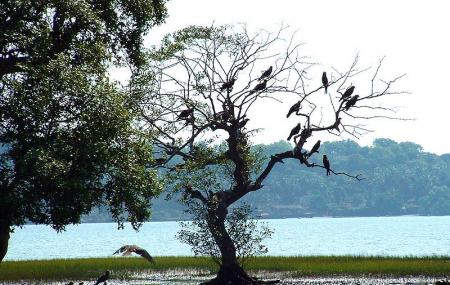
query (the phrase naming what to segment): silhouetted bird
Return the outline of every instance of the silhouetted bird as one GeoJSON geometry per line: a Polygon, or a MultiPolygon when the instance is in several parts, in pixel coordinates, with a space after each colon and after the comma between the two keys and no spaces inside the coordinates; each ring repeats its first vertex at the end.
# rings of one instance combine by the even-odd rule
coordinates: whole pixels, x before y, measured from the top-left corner
{"type": "Polygon", "coordinates": [[[327,155],[323,155],[323,164],[327,172],[327,176],[329,176],[331,173],[330,167],[330,163],[327,157],[327,155]]]}
{"type": "Polygon", "coordinates": [[[152,263],[156,263],[155,262],[151,255],[144,249],[135,245],[125,245],[123,246],[113,253],[114,254],[122,253],[123,256],[130,255],[133,253],[135,253],[141,256],[147,260],[152,263]]]}
{"type": "Polygon", "coordinates": [[[359,97],[359,95],[356,95],[354,96],[346,102],[345,106],[345,110],[348,111],[350,108],[351,107],[355,105],[359,97]]]}
{"type": "Polygon", "coordinates": [[[267,80],[262,81],[264,82],[259,83],[254,87],[252,91],[250,91],[250,94],[252,94],[258,91],[261,91],[265,89],[267,84],[267,80]]]}
{"type": "Polygon", "coordinates": [[[291,131],[288,138],[286,139],[289,140],[293,137],[291,136],[293,136],[299,133],[301,128],[301,126],[299,122],[291,131]]]}
{"type": "Polygon", "coordinates": [[[106,283],[106,282],[109,278],[109,271],[106,271],[104,275],[102,275],[98,278],[96,283],[94,284],[97,285],[101,283],[107,284],[106,283]]]}
{"type": "Polygon", "coordinates": [[[328,79],[326,73],[327,72],[323,72],[322,77],[322,83],[325,89],[325,93],[327,93],[328,83],[328,79]]]}
{"type": "Polygon", "coordinates": [[[288,118],[292,113],[297,112],[299,111],[301,106],[301,102],[299,100],[298,102],[291,106],[288,112],[287,117],[288,118]]]}
{"type": "Polygon", "coordinates": [[[273,67],[271,66],[265,71],[264,71],[258,80],[261,80],[269,76],[270,76],[271,72],[272,74],[273,67]]]}
{"type": "Polygon", "coordinates": [[[238,122],[237,126],[238,128],[242,128],[247,124],[250,119],[248,118],[246,118],[244,119],[239,122],[238,122]]]}
{"type": "Polygon", "coordinates": [[[226,90],[227,89],[231,89],[233,86],[236,80],[235,78],[232,78],[230,81],[223,83],[220,89],[222,91],[226,90]]]}
{"type": "Polygon", "coordinates": [[[300,153],[298,156],[299,160],[301,164],[307,164],[307,160],[304,154],[305,153],[300,153]]]}
{"type": "Polygon", "coordinates": [[[339,126],[341,123],[341,118],[338,118],[334,124],[333,126],[334,128],[335,129],[340,132],[340,130],[339,126]]]}
{"type": "Polygon", "coordinates": [[[317,153],[320,151],[318,151],[320,147],[321,142],[319,139],[312,148],[308,154],[308,158],[309,157],[313,154],[317,152],[317,153]]]}
{"type": "Polygon", "coordinates": [[[184,119],[188,118],[193,112],[194,110],[195,109],[191,108],[189,109],[188,109],[181,111],[179,115],[178,116],[179,119],[184,119]]]}
{"type": "Polygon", "coordinates": [[[74,285],[74,283],[72,282],[70,282],[65,285],[74,285]]]}
{"type": "Polygon", "coordinates": [[[339,101],[345,100],[347,98],[351,96],[354,91],[355,87],[354,86],[350,86],[344,93],[340,99],[339,101]]]}

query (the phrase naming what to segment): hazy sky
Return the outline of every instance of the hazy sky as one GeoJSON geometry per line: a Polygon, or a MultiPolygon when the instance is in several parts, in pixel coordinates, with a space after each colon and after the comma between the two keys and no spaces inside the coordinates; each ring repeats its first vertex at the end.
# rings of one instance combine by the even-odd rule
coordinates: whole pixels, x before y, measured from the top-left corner
{"type": "MultiPolygon", "coordinates": [[[[412,141],[422,145],[426,151],[438,153],[450,153],[450,119],[448,82],[450,61],[450,1],[398,1],[379,0],[375,1],[350,0],[346,1],[326,0],[317,1],[291,0],[267,1],[263,0],[170,0],[168,4],[169,17],[164,25],[152,30],[147,38],[146,44],[156,43],[162,34],[194,24],[199,25],[247,23],[250,28],[276,29],[283,22],[298,31],[298,39],[306,44],[303,49],[305,55],[311,56],[315,61],[327,67],[334,66],[344,69],[349,65],[358,51],[363,66],[376,64],[379,58],[386,56],[384,67],[387,75],[408,74],[399,87],[413,93],[398,100],[392,100],[393,105],[402,107],[398,114],[403,117],[414,117],[415,121],[405,122],[380,120],[370,125],[376,131],[365,136],[359,143],[370,144],[375,137],[387,137],[399,141],[412,141]]],[[[284,139],[292,127],[292,121],[288,125],[283,118],[292,101],[282,105],[271,102],[262,107],[254,120],[265,125],[265,130],[257,135],[254,141],[268,143],[284,139]],[[271,110],[271,117],[266,116],[271,110]]],[[[323,139],[337,139],[329,137],[323,139]]]]}

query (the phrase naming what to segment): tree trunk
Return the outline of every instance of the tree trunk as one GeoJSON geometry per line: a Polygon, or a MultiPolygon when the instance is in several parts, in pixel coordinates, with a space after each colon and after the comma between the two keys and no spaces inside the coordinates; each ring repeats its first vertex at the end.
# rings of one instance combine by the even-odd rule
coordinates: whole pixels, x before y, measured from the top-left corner
{"type": "Polygon", "coordinates": [[[237,258],[235,246],[225,227],[225,220],[227,213],[227,206],[219,202],[219,205],[215,204],[213,206],[209,205],[208,214],[208,227],[213,237],[221,252],[221,263],[219,271],[215,278],[202,284],[205,285],[223,285],[227,284],[232,285],[267,284],[274,284],[280,281],[271,281],[265,282],[249,276],[239,264],[237,258]]]}
{"type": "Polygon", "coordinates": [[[7,252],[8,248],[8,244],[10,236],[10,225],[5,223],[1,223],[3,224],[0,224],[0,261],[1,263],[3,259],[7,252]]]}

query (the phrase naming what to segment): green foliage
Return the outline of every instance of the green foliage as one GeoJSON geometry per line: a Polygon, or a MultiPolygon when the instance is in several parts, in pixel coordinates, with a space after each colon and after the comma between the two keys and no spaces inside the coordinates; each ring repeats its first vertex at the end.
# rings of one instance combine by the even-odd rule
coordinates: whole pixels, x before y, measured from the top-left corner
{"type": "MultiPolygon", "coordinates": [[[[409,214],[432,215],[449,215],[450,187],[450,161],[448,153],[440,156],[422,151],[419,145],[409,142],[397,143],[383,138],[391,143],[382,147],[377,139],[372,147],[362,147],[352,141],[344,141],[324,143],[316,159],[318,163],[322,154],[327,154],[334,169],[338,171],[345,170],[352,174],[362,174],[365,179],[359,182],[349,178],[338,176],[326,177],[324,169],[307,169],[296,161],[286,160],[283,165],[279,165],[272,171],[265,184],[265,189],[258,194],[251,193],[243,200],[257,209],[259,215],[264,214],[264,218],[296,217],[306,215],[323,216],[327,215],[346,216],[376,216],[409,214]],[[264,210],[258,209],[258,205],[265,205],[264,210]]],[[[159,210],[153,216],[154,220],[167,219],[182,219],[182,205],[158,199],[153,206],[154,211],[159,210]]],[[[286,151],[293,146],[283,141],[268,145],[256,145],[267,159],[274,153],[286,151]]],[[[212,181],[219,183],[214,177],[212,181]]]]}
{"type": "Polygon", "coordinates": [[[166,15],[164,1],[85,1],[17,1],[9,0],[0,2],[0,119],[0,142],[3,148],[0,159],[0,223],[10,225],[21,225],[27,221],[50,224],[57,230],[62,230],[67,223],[79,223],[81,215],[89,213],[93,207],[104,204],[110,209],[113,217],[121,225],[125,220],[130,221],[135,228],[150,215],[150,199],[160,191],[161,187],[154,171],[145,167],[152,162],[150,143],[134,125],[137,113],[138,96],[130,96],[108,79],[107,69],[113,65],[128,63],[132,66],[143,65],[143,58],[141,48],[143,35],[153,26],[162,22],[166,15]]]}
{"type": "MultiPolygon", "coordinates": [[[[268,238],[272,235],[273,231],[268,228],[267,224],[257,220],[252,217],[252,210],[250,206],[246,204],[242,204],[231,209],[226,218],[225,225],[228,233],[233,241],[240,264],[244,265],[249,258],[267,253],[267,247],[262,243],[264,239],[268,238]]],[[[193,202],[189,207],[187,211],[192,218],[192,221],[186,222],[180,222],[181,228],[176,238],[189,245],[196,256],[211,256],[216,263],[220,264],[220,252],[218,247],[212,236],[207,223],[208,216],[206,207],[198,203],[193,202]]]]}
{"type": "MultiPolygon", "coordinates": [[[[299,165],[297,161],[287,161],[282,165],[274,169],[266,182],[266,189],[259,195],[251,195],[246,202],[255,205],[261,204],[268,205],[265,210],[269,217],[294,217],[309,214],[320,216],[326,215],[345,216],[370,216],[411,214],[434,215],[450,215],[448,204],[450,200],[450,164],[445,155],[440,156],[422,151],[422,146],[409,142],[397,143],[388,139],[376,139],[371,147],[362,147],[352,141],[341,141],[321,144],[320,154],[313,156],[314,162],[321,163],[321,154],[327,154],[330,160],[332,168],[337,171],[345,171],[351,174],[361,174],[364,180],[358,181],[342,176],[336,176],[326,177],[324,169],[317,169],[311,170],[299,165]]],[[[284,142],[279,142],[263,147],[265,156],[269,158],[272,153],[291,149],[289,145],[284,142]]]]}
{"type": "Polygon", "coordinates": [[[166,16],[165,0],[146,0],[130,1],[126,0],[90,1],[84,0],[62,1],[50,0],[40,1],[8,0],[0,2],[0,33],[2,37],[0,41],[0,75],[21,70],[21,65],[38,66],[46,63],[50,60],[61,54],[68,56],[72,64],[97,63],[95,67],[102,67],[113,58],[121,62],[125,59],[135,65],[143,64],[143,58],[141,47],[144,34],[152,27],[163,22],[166,16]]]}

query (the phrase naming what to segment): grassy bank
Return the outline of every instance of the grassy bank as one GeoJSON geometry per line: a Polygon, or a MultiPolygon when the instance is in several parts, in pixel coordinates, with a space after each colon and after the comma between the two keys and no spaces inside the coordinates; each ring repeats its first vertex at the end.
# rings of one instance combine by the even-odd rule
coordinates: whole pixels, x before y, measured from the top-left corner
{"type": "MultiPolygon", "coordinates": [[[[444,276],[450,274],[450,257],[433,257],[423,258],[407,257],[403,258],[377,257],[326,256],[321,257],[258,257],[248,261],[246,268],[251,271],[264,270],[277,272],[288,271],[292,272],[293,276],[314,276],[347,275],[357,276],[365,275],[413,276],[417,275],[436,276],[444,276]]],[[[178,269],[201,269],[213,272],[218,269],[210,258],[200,257],[156,257],[156,264],[150,264],[142,258],[103,258],[69,259],[26,261],[6,261],[0,264],[0,281],[31,280],[54,280],[77,279],[88,279],[97,277],[107,269],[114,273],[115,278],[126,278],[129,273],[152,270],[159,271],[178,269]]]]}

